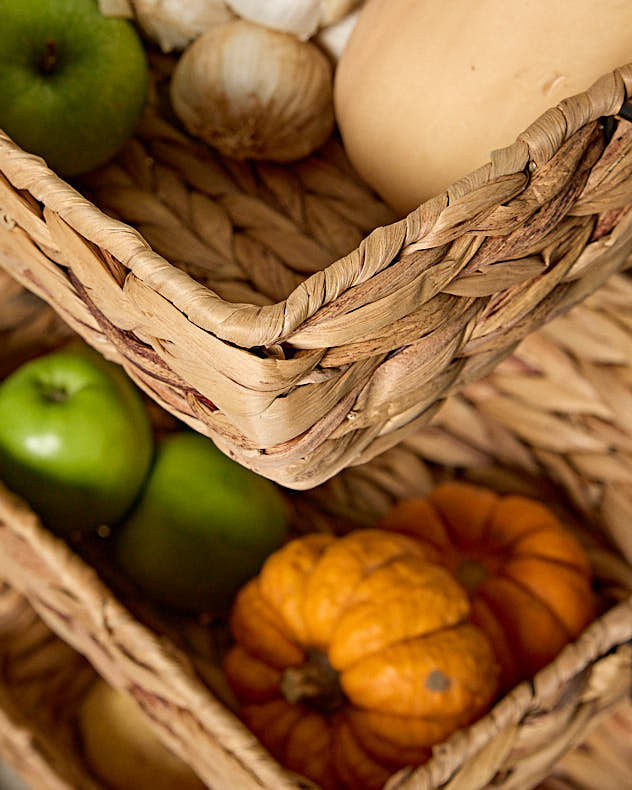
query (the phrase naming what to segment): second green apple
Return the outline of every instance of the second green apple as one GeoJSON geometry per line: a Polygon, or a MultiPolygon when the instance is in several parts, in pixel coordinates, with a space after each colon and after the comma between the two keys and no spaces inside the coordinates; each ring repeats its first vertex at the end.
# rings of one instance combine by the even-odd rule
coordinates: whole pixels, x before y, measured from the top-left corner
{"type": "Polygon", "coordinates": [[[278,488],[271,482],[242,467],[222,454],[209,439],[188,430],[169,435],[158,447],[154,464],[137,506],[118,534],[116,551],[119,563],[139,589],[161,603],[181,609],[220,613],[228,607],[235,593],[243,583],[256,574],[266,557],[281,545],[287,536],[288,514],[286,503],[278,488]]]}
{"type": "Polygon", "coordinates": [[[64,349],[37,358],[23,365],[0,384],[0,478],[16,493],[24,497],[37,511],[47,525],[64,536],[76,531],[86,532],[103,524],[113,527],[124,517],[140,491],[150,466],[153,452],[152,430],[143,402],[137,389],[118,366],[103,359],[97,352],[82,344],[74,344],[64,349]]]}

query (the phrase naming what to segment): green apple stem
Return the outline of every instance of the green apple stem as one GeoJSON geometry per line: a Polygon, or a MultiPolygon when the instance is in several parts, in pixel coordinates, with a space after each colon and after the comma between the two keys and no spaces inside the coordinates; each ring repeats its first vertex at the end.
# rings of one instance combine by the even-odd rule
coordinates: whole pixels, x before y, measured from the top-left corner
{"type": "Polygon", "coordinates": [[[51,402],[63,402],[67,400],[69,396],[69,392],[65,387],[59,386],[53,386],[46,384],[40,387],[40,390],[42,395],[45,400],[51,402]]]}
{"type": "Polygon", "coordinates": [[[57,42],[53,39],[48,39],[46,46],[46,49],[40,60],[39,65],[40,72],[45,75],[49,74],[54,70],[58,57],[58,47],[57,42]]]}

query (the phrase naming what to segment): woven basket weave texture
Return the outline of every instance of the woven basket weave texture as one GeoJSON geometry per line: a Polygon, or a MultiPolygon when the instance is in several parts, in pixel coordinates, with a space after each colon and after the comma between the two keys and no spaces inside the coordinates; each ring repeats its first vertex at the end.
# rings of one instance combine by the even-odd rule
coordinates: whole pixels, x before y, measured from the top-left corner
{"type": "Polygon", "coordinates": [[[625,264],[632,240],[632,125],[619,119],[609,140],[601,119],[615,117],[632,86],[631,65],[602,77],[588,92],[564,101],[541,117],[509,147],[492,153],[490,162],[398,222],[355,177],[334,139],[312,158],[292,166],[253,165],[222,159],[181,133],[163,100],[173,60],[153,53],[151,59],[156,84],[137,136],[114,163],[71,187],[0,133],[0,264],[27,287],[46,298],[75,329],[93,343],[97,331],[102,353],[121,362],[145,391],[240,462],[285,485],[299,489],[311,488],[348,466],[369,460],[428,422],[446,396],[490,371],[527,334],[582,300],[625,264]]]}
{"type": "MultiPolygon", "coordinates": [[[[97,675],[87,662],[51,632],[26,601],[6,584],[1,583],[0,591],[0,756],[34,790],[105,790],[98,780],[92,777],[77,741],[75,726],[79,703],[97,675]]],[[[632,731],[632,706],[622,701],[600,722],[596,716],[591,725],[594,729],[587,740],[557,763],[552,774],[537,790],[628,790],[632,785],[629,769],[632,747],[629,736],[632,731]]]]}
{"type": "Polygon", "coordinates": [[[79,703],[96,676],[89,663],[48,628],[24,599],[5,583],[0,581],[0,754],[34,790],[101,790],[101,784],[92,777],[82,758],[75,729],[75,717],[79,703]]]}
{"type": "MultiPolygon", "coordinates": [[[[129,588],[100,550],[91,544],[80,546],[84,559],[45,529],[22,502],[0,486],[0,574],[22,593],[49,627],[82,654],[109,683],[131,691],[167,745],[187,761],[211,788],[298,788],[305,785],[271,759],[235,715],[235,703],[217,666],[224,647],[224,631],[192,618],[173,617],[154,609],[129,588]]],[[[501,700],[490,714],[436,748],[433,758],[424,766],[400,772],[387,784],[388,790],[514,788],[532,788],[549,773],[557,759],[582,740],[599,715],[628,693],[632,679],[632,649],[625,644],[632,636],[632,567],[628,544],[609,526],[618,522],[604,506],[613,485],[625,492],[631,484],[589,476],[589,464],[580,472],[575,466],[575,482],[593,491],[584,507],[592,513],[592,526],[578,529],[593,562],[605,613],[530,683],[523,683],[501,700]]],[[[514,433],[482,408],[482,402],[501,395],[500,385],[487,378],[483,394],[479,385],[465,391],[461,412],[469,415],[469,428],[448,413],[438,427],[427,429],[366,465],[347,470],[319,488],[304,493],[288,492],[295,506],[297,526],[304,530],[330,528],[339,518],[372,524],[396,498],[424,493],[438,480],[455,473],[446,464],[448,453],[462,452],[461,469],[503,490],[523,490],[567,509],[564,494],[540,477],[539,447],[526,436],[514,433]],[[432,454],[444,460],[432,465],[423,456],[432,454]],[[481,404],[481,414],[471,405],[476,397],[481,404]]],[[[12,329],[7,322],[2,329],[0,348],[11,351],[13,365],[69,335],[53,313],[7,280],[0,282],[12,309],[12,329]],[[34,324],[50,326],[46,340],[27,329],[34,324]]],[[[567,329],[571,318],[557,320],[544,333],[566,328],[566,345],[553,346],[559,370],[565,370],[570,391],[585,390],[590,380],[607,369],[621,386],[632,386],[625,359],[602,361],[594,345],[579,343],[585,328],[567,329]]],[[[619,279],[591,298],[583,309],[594,314],[588,335],[620,315],[620,334],[608,343],[611,355],[630,352],[632,328],[618,304],[628,281],[619,279]]],[[[630,444],[614,413],[603,412],[603,428],[613,447],[612,456],[624,466],[630,444]]],[[[566,430],[566,442],[593,400],[568,399],[554,416],[566,430]]],[[[548,373],[545,355],[540,369],[527,367],[519,350],[498,372],[499,377],[513,369],[545,387],[548,373]]],[[[560,462],[577,461],[571,450],[557,449],[560,462]]]]}

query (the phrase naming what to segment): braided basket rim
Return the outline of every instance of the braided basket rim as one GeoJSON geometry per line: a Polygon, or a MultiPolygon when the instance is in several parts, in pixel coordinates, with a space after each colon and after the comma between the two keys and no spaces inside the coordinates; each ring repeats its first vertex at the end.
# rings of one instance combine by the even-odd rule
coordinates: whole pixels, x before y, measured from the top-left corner
{"type": "Polygon", "coordinates": [[[318,306],[329,304],[342,290],[334,280],[352,265],[355,269],[353,279],[345,278],[345,290],[363,281],[362,260],[384,246],[384,233],[394,236],[400,248],[428,248],[427,237],[442,224],[442,215],[497,179],[509,178],[509,189],[498,202],[502,204],[528,187],[529,177],[517,188],[510,176],[530,173],[549,162],[564,143],[583,126],[604,117],[616,116],[632,90],[632,66],[630,62],[597,79],[587,90],[567,98],[541,115],[508,146],[492,152],[489,162],[453,184],[444,192],[424,202],[406,217],[387,226],[375,229],[352,253],[330,264],[328,268],[309,277],[284,300],[271,305],[257,306],[227,302],[155,252],[133,227],[108,216],[50,169],[41,157],[23,151],[0,128],[0,169],[17,189],[27,190],[93,243],[108,250],[134,274],[177,307],[192,323],[222,339],[244,348],[269,347],[285,338],[316,310],[314,305],[305,306],[305,293],[321,293],[324,297],[318,306]]]}

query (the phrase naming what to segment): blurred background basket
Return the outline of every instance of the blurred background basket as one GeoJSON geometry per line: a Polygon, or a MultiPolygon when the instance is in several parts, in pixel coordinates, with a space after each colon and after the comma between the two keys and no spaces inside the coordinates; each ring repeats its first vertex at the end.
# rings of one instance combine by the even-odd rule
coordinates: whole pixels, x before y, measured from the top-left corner
{"type": "Polygon", "coordinates": [[[625,264],[632,242],[632,125],[616,117],[632,86],[632,66],[605,75],[588,92],[566,100],[540,118],[509,147],[492,153],[490,162],[398,222],[354,175],[336,138],[310,158],[290,166],[259,165],[223,159],[176,127],[163,99],[174,59],[151,51],[153,93],[137,135],[112,164],[70,186],[0,133],[0,264],[28,288],[45,298],[75,330],[123,366],[143,389],[175,415],[216,442],[231,458],[286,486],[306,490],[346,467],[367,461],[427,423],[448,395],[488,372],[527,334],[582,300],[625,264]]]}
{"type": "MultiPolygon", "coordinates": [[[[98,677],[89,663],[51,631],[22,596],[5,583],[0,584],[0,757],[28,786],[28,790],[105,790],[105,786],[93,775],[80,746],[77,730],[78,711],[84,696],[98,677]]],[[[632,785],[629,769],[631,755],[632,709],[629,702],[621,701],[602,722],[593,721],[595,728],[588,739],[559,762],[550,776],[537,790],[628,790],[632,785]]]]}
{"type": "Polygon", "coordinates": [[[101,786],[91,774],[82,757],[75,726],[76,713],[79,702],[97,675],[88,662],[47,627],[24,598],[4,582],[0,582],[0,756],[35,790],[100,790],[101,786]]]}
{"type": "MultiPolygon", "coordinates": [[[[323,485],[304,493],[286,492],[294,504],[297,530],[330,529],[338,523],[373,524],[397,498],[425,493],[438,481],[453,476],[482,480],[502,491],[524,491],[559,508],[586,546],[593,565],[602,610],[598,619],[535,678],[516,687],[481,720],[436,747],[428,764],[396,774],[387,785],[388,789],[531,788],[550,773],[557,760],[581,741],[604,712],[630,693],[632,674],[632,568],[628,531],[616,527],[624,522],[628,477],[631,429],[607,403],[614,391],[629,392],[632,387],[629,360],[632,349],[632,302],[623,303],[629,283],[620,276],[585,303],[579,326],[572,315],[559,319],[529,340],[486,381],[466,389],[461,399],[450,401],[438,422],[365,465],[346,470],[323,485]],[[557,425],[555,451],[544,447],[535,428],[539,418],[557,425]],[[532,342],[548,348],[548,354],[537,353],[538,364],[527,362],[532,342]],[[502,424],[511,409],[532,417],[502,424]],[[610,466],[588,463],[592,452],[594,461],[604,455],[613,460],[610,466]],[[492,407],[499,402],[511,404],[495,416],[492,407]],[[537,393],[552,387],[548,402],[537,393]],[[577,436],[583,437],[583,453],[577,451],[577,436]],[[620,331],[600,336],[607,325],[620,331]],[[608,386],[594,383],[608,374],[608,386]]],[[[225,632],[205,619],[170,615],[154,608],[121,577],[104,547],[108,543],[95,537],[72,547],[45,530],[30,509],[0,484],[0,575],[23,594],[44,622],[87,660],[111,685],[130,691],[168,747],[181,756],[210,787],[297,789],[309,785],[277,764],[236,717],[236,705],[218,666],[225,647],[225,632]]],[[[52,310],[7,278],[0,280],[1,292],[7,304],[0,342],[10,367],[68,338],[71,333],[52,310]],[[47,327],[46,334],[30,331],[32,326],[47,327]]],[[[170,416],[155,412],[161,430],[169,430],[170,416]]]]}

